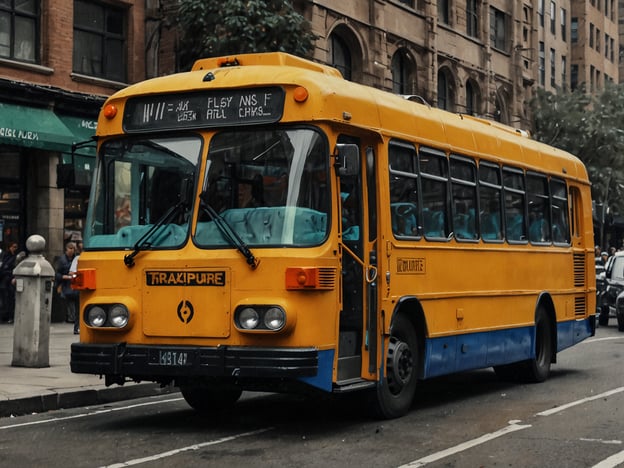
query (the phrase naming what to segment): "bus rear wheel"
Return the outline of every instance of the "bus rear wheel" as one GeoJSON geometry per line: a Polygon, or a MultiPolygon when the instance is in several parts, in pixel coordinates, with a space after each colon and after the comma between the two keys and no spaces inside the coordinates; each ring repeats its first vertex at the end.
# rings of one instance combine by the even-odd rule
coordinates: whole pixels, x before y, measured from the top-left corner
{"type": "Polygon", "coordinates": [[[499,378],[507,380],[514,380],[537,383],[545,381],[549,377],[554,347],[553,334],[553,324],[546,313],[544,309],[540,307],[536,313],[535,330],[535,357],[528,360],[517,363],[495,367],[495,371],[499,378]]]}
{"type": "Polygon", "coordinates": [[[222,383],[194,383],[180,383],[180,390],[186,402],[195,410],[201,412],[212,412],[226,410],[232,407],[238,400],[242,394],[242,390],[236,386],[222,383]]]}
{"type": "Polygon", "coordinates": [[[399,315],[395,319],[392,325],[388,347],[386,351],[385,375],[377,384],[372,404],[373,411],[376,416],[385,419],[389,419],[402,416],[408,412],[412,404],[417,383],[418,373],[418,341],[416,333],[412,324],[406,317],[399,315]]]}

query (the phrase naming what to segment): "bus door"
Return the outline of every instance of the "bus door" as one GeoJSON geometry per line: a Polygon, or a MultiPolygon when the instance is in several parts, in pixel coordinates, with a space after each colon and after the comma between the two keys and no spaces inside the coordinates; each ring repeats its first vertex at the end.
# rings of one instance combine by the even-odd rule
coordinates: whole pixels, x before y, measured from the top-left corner
{"type": "MultiPolygon", "coordinates": [[[[375,169],[373,148],[369,146],[364,149],[357,139],[358,157],[358,170],[346,175],[340,175],[340,195],[342,248],[341,252],[342,268],[342,310],[340,315],[339,340],[338,383],[361,378],[363,350],[367,352],[369,359],[365,364],[371,373],[375,373],[377,349],[377,324],[376,255],[375,251],[376,239],[376,208],[374,184],[375,169]],[[370,193],[366,188],[367,184],[371,188],[370,193]]],[[[348,143],[353,144],[354,139],[347,139],[348,143]]],[[[344,137],[339,140],[339,144],[344,141],[344,137]]]]}

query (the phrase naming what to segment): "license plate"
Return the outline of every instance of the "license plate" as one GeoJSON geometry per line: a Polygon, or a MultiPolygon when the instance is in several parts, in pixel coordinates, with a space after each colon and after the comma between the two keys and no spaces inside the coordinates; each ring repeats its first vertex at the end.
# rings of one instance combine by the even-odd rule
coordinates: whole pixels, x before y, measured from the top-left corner
{"type": "Polygon", "coordinates": [[[189,353],[185,351],[173,350],[158,350],[158,354],[154,354],[153,358],[158,358],[152,360],[152,362],[156,361],[157,364],[163,366],[184,366],[191,365],[191,361],[189,358],[189,353]]]}

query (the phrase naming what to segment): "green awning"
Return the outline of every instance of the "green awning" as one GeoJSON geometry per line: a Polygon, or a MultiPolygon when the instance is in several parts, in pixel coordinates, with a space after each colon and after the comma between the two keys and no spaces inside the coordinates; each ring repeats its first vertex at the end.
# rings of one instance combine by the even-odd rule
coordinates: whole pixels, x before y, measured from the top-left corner
{"type": "Polygon", "coordinates": [[[91,138],[94,136],[97,125],[97,121],[93,119],[73,116],[61,114],[57,114],[58,117],[73,135],[73,143],[83,143],[87,141],[92,141],[92,143],[88,145],[79,147],[74,154],[95,157],[96,154],[95,143],[91,138]]]}
{"type": "Polygon", "coordinates": [[[52,151],[71,152],[71,146],[75,139],[74,135],[52,110],[4,103],[0,103],[0,143],[18,146],[36,148],[52,151]]]}

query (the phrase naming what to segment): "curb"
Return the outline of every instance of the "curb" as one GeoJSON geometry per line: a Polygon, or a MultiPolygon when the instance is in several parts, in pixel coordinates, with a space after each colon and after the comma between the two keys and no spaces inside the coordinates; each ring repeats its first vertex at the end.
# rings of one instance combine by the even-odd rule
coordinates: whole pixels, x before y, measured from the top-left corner
{"type": "Polygon", "coordinates": [[[126,387],[117,386],[112,388],[92,389],[52,393],[43,395],[0,401],[0,417],[18,416],[35,413],[42,413],[55,410],[110,403],[120,401],[146,397],[164,395],[178,392],[173,386],[162,387],[158,384],[137,384],[126,387]]]}

